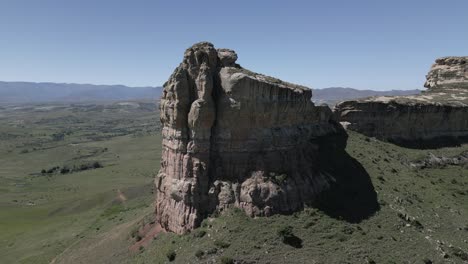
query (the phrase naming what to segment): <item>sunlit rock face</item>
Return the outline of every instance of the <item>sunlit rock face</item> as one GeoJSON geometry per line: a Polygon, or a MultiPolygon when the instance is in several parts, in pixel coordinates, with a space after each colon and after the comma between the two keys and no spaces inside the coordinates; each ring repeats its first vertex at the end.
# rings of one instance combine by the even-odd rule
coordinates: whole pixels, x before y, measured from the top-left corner
{"type": "Polygon", "coordinates": [[[435,61],[426,77],[427,80],[424,86],[431,91],[441,91],[453,89],[464,89],[468,91],[468,57],[443,57],[445,58],[440,58],[435,61]]]}
{"type": "Polygon", "coordinates": [[[194,45],[185,52],[183,61],[166,82],[160,104],[163,142],[161,168],[155,180],[156,194],[156,218],[165,229],[178,233],[183,233],[197,227],[206,216],[230,207],[242,208],[249,216],[267,216],[278,213],[288,213],[302,209],[307,204],[313,202],[315,197],[328,188],[334,177],[323,171],[317,161],[320,155],[326,155],[345,148],[347,136],[343,129],[334,119],[329,107],[317,107],[311,101],[312,91],[305,87],[248,71],[237,64],[237,53],[228,49],[215,49],[211,43],[203,42],[194,45]]]}
{"type": "Polygon", "coordinates": [[[426,77],[425,87],[429,89],[420,95],[410,96],[398,96],[392,97],[386,96],[366,98],[339,103],[334,110],[339,120],[349,129],[357,131],[366,135],[412,147],[429,147],[444,146],[450,144],[458,144],[466,141],[468,137],[468,57],[445,57],[436,60],[426,77]]]}

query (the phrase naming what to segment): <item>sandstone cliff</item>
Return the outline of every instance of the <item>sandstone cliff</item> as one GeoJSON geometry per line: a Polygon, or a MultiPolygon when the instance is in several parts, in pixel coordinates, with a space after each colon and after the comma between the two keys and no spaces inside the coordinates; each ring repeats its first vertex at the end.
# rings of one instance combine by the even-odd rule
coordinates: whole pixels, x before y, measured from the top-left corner
{"type": "Polygon", "coordinates": [[[366,135],[412,147],[431,147],[463,142],[468,138],[468,70],[467,57],[447,57],[436,60],[429,73],[425,85],[429,89],[420,95],[387,97],[389,96],[374,97],[342,102],[337,105],[334,110],[340,122],[349,129],[357,131],[366,135]]]}
{"type": "Polygon", "coordinates": [[[312,93],[310,89],[249,71],[236,64],[237,54],[229,49],[215,49],[211,43],[202,42],[194,45],[185,52],[183,61],[165,84],[160,106],[162,123],[163,149],[160,172],[155,180],[156,194],[156,217],[164,228],[173,232],[182,233],[197,227],[206,216],[229,207],[239,207],[251,216],[266,216],[277,213],[289,213],[300,209],[306,204],[312,202],[317,195],[328,187],[334,180],[333,176],[323,171],[317,162],[320,155],[345,148],[347,135],[335,120],[329,107],[317,107],[311,101],[312,93]]]}
{"type": "Polygon", "coordinates": [[[437,59],[435,65],[434,63],[432,67],[427,76],[426,75],[427,80],[424,86],[432,91],[454,89],[466,89],[468,92],[468,57],[445,57],[437,59]]]}

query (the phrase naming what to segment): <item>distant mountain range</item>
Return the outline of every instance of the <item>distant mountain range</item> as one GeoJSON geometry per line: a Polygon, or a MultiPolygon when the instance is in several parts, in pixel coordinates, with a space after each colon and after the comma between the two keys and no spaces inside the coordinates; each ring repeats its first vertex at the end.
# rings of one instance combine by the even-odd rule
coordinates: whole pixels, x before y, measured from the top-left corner
{"type": "Polygon", "coordinates": [[[22,82],[0,82],[0,103],[31,103],[54,102],[71,102],[94,101],[113,101],[139,99],[155,99],[161,97],[162,87],[129,87],[121,85],[103,85],[81,84],[57,83],[44,83],[22,82]]]}
{"type": "MultiPolygon", "coordinates": [[[[0,82],[0,103],[33,103],[56,102],[72,102],[95,101],[116,101],[142,99],[157,100],[161,95],[162,91],[162,87],[131,87],[120,85],[103,85],[81,84],[57,83],[10,82],[0,82]]],[[[332,105],[340,101],[360,98],[372,96],[395,95],[406,95],[419,94],[421,90],[396,90],[386,91],[360,90],[351,88],[331,87],[332,88],[316,89],[313,90],[313,101],[318,104],[324,103],[332,105]]]]}
{"type": "Polygon", "coordinates": [[[365,90],[360,90],[352,88],[334,87],[318,89],[313,89],[313,94],[312,99],[316,104],[320,104],[324,103],[329,105],[333,105],[341,101],[361,98],[373,96],[392,96],[411,95],[420,94],[422,90],[393,90],[387,91],[365,90]]]}

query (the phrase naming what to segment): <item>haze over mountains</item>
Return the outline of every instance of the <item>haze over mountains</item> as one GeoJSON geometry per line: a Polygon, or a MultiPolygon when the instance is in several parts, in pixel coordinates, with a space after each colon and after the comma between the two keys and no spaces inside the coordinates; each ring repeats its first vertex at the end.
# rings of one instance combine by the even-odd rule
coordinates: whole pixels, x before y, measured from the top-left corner
{"type": "Polygon", "coordinates": [[[31,103],[54,102],[71,102],[94,101],[112,101],[138,99],[155,99],[160,97],[162,91],[162,87],[131,87],[120,85],[103,85],[81,84],[57,83],[44,83],[22,82],[0,82],[0,103],[31,103]]]}
{"type": "MultiPolygon", "coordinates": [[[[111,101],[145,99],[155,100],[161,97],[162,87],[130,87],[122,85],[101,85],[83,84],[61,83],[5,82],[0,81],[0,103],[34,103],[57,102],[72,102],[95,101],[111,101]]],[[[419,94],[421,90],[394,90],[388,91],[360,90],[352,88],[332,87],[331,88],[317,89],[313,89],[313,102],[320,103],[334,104],[339,101],[374,96],[391,95],[389,96],[419,94]]]]}

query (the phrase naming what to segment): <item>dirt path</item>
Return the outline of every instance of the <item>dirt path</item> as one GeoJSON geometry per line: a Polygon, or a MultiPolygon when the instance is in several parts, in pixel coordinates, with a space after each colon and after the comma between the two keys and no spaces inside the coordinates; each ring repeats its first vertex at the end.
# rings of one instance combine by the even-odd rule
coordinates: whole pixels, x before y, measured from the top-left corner
{"type": "Polygon", "coordinates": [[[139,251],[141,247],[147,247],[154,239],[158,234],[166,232],[165,231],[159,224],[155,224],[149,228],[145,233],[145,235],[142,239],[131,246],[130,245],[129,250],[134,253],[135,253],[139,251]]]}
{"type": "MultiPolygon", "coordinates": [[[[50,263],[52,264],[61,263],[81,263],[80,261],[74,262],[69,262],[69,260],[79,259],[85,256],[91,257],[90,252],[94,252],[96,248],[97,248],[110,241],[115,240],[119,237],[127,234],[129,229],[141,219],[137,219],[132,221],[119,225],[113,228],[109,231],[96,237],[90,238],[83,238],[76,241],[69,246],[52,260],[50,263]],[[81,243],[84,246],[74,247],[81,243]]],[[[82,262],[85,262],[84,257],[82,262]]]]}

